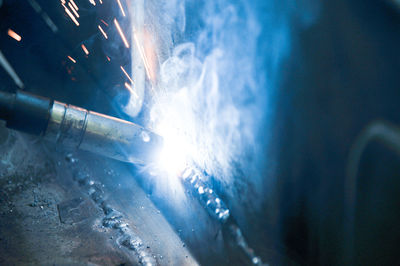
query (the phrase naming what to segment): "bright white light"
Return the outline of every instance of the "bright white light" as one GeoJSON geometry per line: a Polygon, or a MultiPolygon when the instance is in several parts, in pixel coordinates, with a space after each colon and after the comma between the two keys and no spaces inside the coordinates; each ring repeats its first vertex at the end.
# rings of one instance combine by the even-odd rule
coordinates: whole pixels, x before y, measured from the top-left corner
{"type": "Polygon", "coordinates": [[[163,147],[160,153],[157,161],[159,164],[160,170],[165,171],[168,175],[172,176],[176,176],[180,174],[184,169],[189,159],[189,145],[186,140],[182,136],[179,131],[171,125],[166,124],[168,123],[164,123],[159,125],[157,131],[162,132],[163,142],[163,147]]]}
{"type": "Polygon", "coordinates": [[[152,111],[151,115],[155,126],[154,130],[163,137],[163,147],[160,153],[157,161],[159,165],[160,170],[165,172],[171,176],[176,176],[182,173],[188,163],[192,161],[196,153],[197,155],[195,141],[191,137],[193,137],[191,124],[193,124],[193,119],[190,119],[190,113],[186,108],[182,108],[182,104],[187,100],[185,93],[177,93],[175,94],[169,94],[169,97],[164,99],[160,99],[155,107],[152,111]],[[175,104],[171,104],[172,100],[175,104]]]}
{"type": "Polygon", "coordinates": [[[168,175],[174,176],[178,175],[185,167],[188,157],[186,154],[187,153],[186,148],[184,143],[180,141],[178,137],[172,136],[164,136],[164,145],[159,157],[158,161],[160,165],[161,170],[166,171],[168,175]]]}

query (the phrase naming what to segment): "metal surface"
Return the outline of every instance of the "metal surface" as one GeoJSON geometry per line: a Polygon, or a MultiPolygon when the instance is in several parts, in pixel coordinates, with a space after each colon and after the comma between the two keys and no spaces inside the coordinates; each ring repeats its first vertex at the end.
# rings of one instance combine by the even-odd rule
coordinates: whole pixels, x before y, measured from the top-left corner
{"type": "Polygon", "coordinates": [[[204,173],[193,167],[187,167],[183,172],[181,176],[185,184],[186,188],[191,190],[194,195],[201,203],[204,208],[212,218],[217,220],[221,225],[221,229],[223,232],[225,242],[235,251],[238,262],[248,265],[262,265],[267,266],[268,264],[262,261],[260,257],[255,254],[254,250],[249,245],[241,230],[234,219],[230,214],[230,212],[224,201],[215,193],[210,183],[205,181],[207,176],[204,173]]]}
{"type": "Polygon", "coordinates": [[[198,265],[188,248],[151,200],[136,182],[129,168],[124,164],[82,152],[73,155],[31,136],[22,134],[0,127],[0,166],[0,192],[2,196],[0,200],[0,264],[9,265],[150,265],[198,265]]]}
{"type": "Polygon", "coordinates": [[[151,160],[155,152],[159,149],[162,144],[161,138],[144,128],[130,122],[101,114],[70,105],[68,105],[55,101],[52,108],[48,127],[44,135],[45,139],[57,142],[65,146],[88,151],[125,162],[140,163],[151,160]]]}
{"type": "Polygon", "coordinates": [[[125,162],[140,163],[151,160],[155,152],[161,147],[162,143],[161,138],[144,128],[132,123],[126,121],[87,110],[55,101],[52,108],[48,127],[44,135],[44,139],[54,141],[65,146],[88,151],[125,162]]]}

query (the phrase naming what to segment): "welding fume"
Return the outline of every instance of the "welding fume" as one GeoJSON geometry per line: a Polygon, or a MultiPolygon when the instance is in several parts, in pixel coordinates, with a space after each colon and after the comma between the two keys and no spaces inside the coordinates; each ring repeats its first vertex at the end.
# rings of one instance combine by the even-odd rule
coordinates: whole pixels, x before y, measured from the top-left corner
{"type": "Polygon", "coordinates": [[[0,265],[396,265],[399,260],[397,241],[400,237],[399,158],[399,107],[400,13],[397,1],[360,1],[258,0],[254,1],[234,0],[197,1],[193,0],[22,0],[0,0],[0,265]]]}
{"type": "MultiPolygon", "coordinates": [[[[70,220],[79,225],[81,202],[87,197],[105,217],[93,217],[85,220],[100,219],[102,228],[112,228],[117,235],[113,244],[123,246],[130,262],[137,260],[141,265],[169,264],[153,256],[150,244],[143,250],[147,236],[152,236],[165,218],[173,230],[163,229],[166,235],[170,234],[185,242],[198,239],[189,250],[185,244],[174,247],[181,253],[173,260],[187,261],[195,246],[211,236],[216,228],[220,228],[222,238],[216,242],[218,248],[210,247],[210,251],[200,249],[200,254],[190,256],[191,265],[199,257],[206,261],[222,262],[235,253],[235,257],[244,264],[266,264],[251,246],[224,199],[222,188],[232,182],[233,161],[239,162],[245,138],[252,142],[252,126],[245,117],[235,95],[223,95],[229,91],[218,83],[222,80],[231,87],[233,80],[227,76],[221,78],[219,71],[230,66],[226,58],[238,59],[238,47],[224,50],[226,34],[207,52],[201,50],[203,32],[199,30],[199,39],[185,40],[186,22],[185,2],[137,1],[133,3],[121,0],[112,1],[60,1],[51,14],[41,1],[28,0],[18,8],[31,10],[50,35],[56,36],[55,43],[62,42],[54,68],[66,76],[47,75],[39,90],[37,84],[28,82],[6,54],[1,53],[0,61],[11,83],[0,94],[0,117],[11,136],[20,136],[14,130],[36,136],[36,140],[43,144],[45,150],[52,150],[51,143],[55,143],[55,151],[46,151],[57,158],[57,153],[66,153],[67,162],[80,164],[68,167],[82,194],[79,198],[55,202],[61,224],[70,220]],[[108,201],[118,200],[118,196],[110,192],[121,188],[111,188],[123,181],[122,170],[114,169],[106,173],[116,173],[117,177],[105,181],[87,172],[85,161],[108,160],[95,155],[133,164],[133,173],[123,175],[136,179],[141,188],[127,186],[128,192],[139,189],[152,196],[148,204],[156,206],[164,216],[155,218],[153,212],[142,216],[157,221],[153,226],[136,233],[126,228],[138,226],[120,206],[111,206],[108,201]],[[68,96],[59,94],[58,89],[49,94],[49,88],[60,88],[66,79],[66,87],[77,88],[75,92],[66,90],[68,96]],[[62,41],[65,36],[76,36],[80,41],[70,49],[67,41],[62,41]],[[239,129],[239,125],[251,135],[245,137],[239,129]],[[203,239],[196,237],[187,232],[204,235],[203,239]],[[62,24],[53,16],[59,12],[62,24]],[[229,243],[230,248],[225,250],[223,242],[229,243]],[[92,84],[84,82],[85,77],[91,79],[92,84]],[[219,189],[214,178],[222,182],[219,189]]],[[[7,30],[8,38],[27,48],[30,53],[41,53],[41,44],[30,46],[28,33],[11,24],[7,30]]],[[[237,80],[244,85],[251,81],[253,54],[242,58],[242,64],[250,66],[241,73],[242,78],[237,80]]],[[[238,7],[228,6],[221,11],[227,27],[232,22],[232,32],[237,25],[228,18],[238,16],[238,7]]],[[[252,32],[258,30],[256,21],[249,15],[246,27],[252,32]]],[[[204,28],[208,31],[215,22],[210,20],[204,28]]],[[[3,7],[6,11],[13,4],[6,2],[3,7]]],[[[144,200],[137,196],[132,206],[144,200]]],[[[187,4],[195,11],[196,2],[187,4]]],[[[203,9],[212,9],[216,7],[206,4],[203,9]]],[[[19,140],[25,147],[32,144],[19,140]]],[[[58,160],[57,169],[64,165],[58,160]]],[[[68,171],[58,170],[66,175],[68,171]]],[[[252,37],[250,45],[255,45],[252,37]]],[[[21,135],[22,139],[31,137],[21,135]]],[[[106,167],[108,163],[99,164],[106,167]]]]}

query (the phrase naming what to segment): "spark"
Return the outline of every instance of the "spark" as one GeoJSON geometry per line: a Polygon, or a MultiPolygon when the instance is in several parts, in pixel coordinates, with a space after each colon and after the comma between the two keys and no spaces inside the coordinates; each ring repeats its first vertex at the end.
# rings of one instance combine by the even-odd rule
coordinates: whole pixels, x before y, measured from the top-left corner
{"type": "Polygon", "coordinates": [[[77,12],[79,9],[77,5],[75,4],[74,0],[70,0],[71,3],[74,7],[77,12]]]}
{"type": "Polygon", "coordinates": [[[99,0],[100,4],[103,4],[102,0],[99,0]]]}
{"type": "Polygon", "coordinates": [[[65,11],[67,14],[76,25],[77,26],[79,26],[79,23],[74,16],[64,4],[63,5],[63,6],[65,10],[65,11]]]}
{"type": "Polygon", "coordinates": [[[133,85],[133,81],[126,71],[123,67],[124,66],[120,66],[121,69],[126,76],[130,81],[133,85]]]}
{"type": "Polygon", "coordinates": [[[150,80],[152,77],[150,73],[150,69],[148,63],[147,58],[144,51],[143,47],[140,44],[135,32],[134,33],[134,37],[136,45],[142,58],[144,66],[146,70],[148,76],[150,80]]]}
{"type": "Polygon", "coordinates": [[[129,48],[129,44],[119,24],[117,20],[114,17],[114,23],[124,43],[127,48],[129,48]]]}
{"type": "Polygon", "coordinates": [[[61,4],[64,5],[66,4],[66,1],[65,0],[61,0],[61,4]]]}
{"type": "Polygon", "coordinates": [[[95,6],[96,4],[97,3],[93,0],[89,0],[90,3],[95,6]]]}
{"type": "Polygon", "coordinates": [[[134,95],[136,99],[139,99],[139,96],[137,94],[130,85],[126,82],[124,84],[126,88],[129,92],[134,95]]]}
{"type": "Polygon", "coordinates": [[[68,56],[68,60],[69,59],[74,63],[76,63],[76,60],[70,56],[68,56]]]}
{"type": "Polygon", "coordinates": [[[105,39],[108,39],[108,36],[107,35],[100,25],[98,25],[98,27],[100,31],[103,35],[105,39]]]}
{"type": "Polygon", "coordinates": [[[79,18],[79,14],[78,13],[75,9],[71,3],[70,1],[68,4],[68,5],[73,12],[77,18],[79,18]]]}
{"type": "Polygon", "coordinates": [[[20,35],[19,35],[11,29],[8,29],[8,35],[12,38],[19,42],[22,39],[20,35]]]}
{"type": "Polygon", "coordinates": [[[126,15],[120,0],[117,0],[118,4],[123,16],[125,17],[126,15]]]}
{"type": "Polygon", "coordinates": [[[107,60],[110,62],[111,61],[110,57],[106,56],[107,60]]]}
{"type": "Polygon", "coordinates": [[[107,23],[102,19],[101,18],[101,22],[108,27],[109,26],[108,23],[107,23]]]}
{"type": "Polygon", "coordinates": [[[89,55],[89,51],[88,50],[84,44],[82,44],[81,47],[85,54],[88,55],[89,55]]]}

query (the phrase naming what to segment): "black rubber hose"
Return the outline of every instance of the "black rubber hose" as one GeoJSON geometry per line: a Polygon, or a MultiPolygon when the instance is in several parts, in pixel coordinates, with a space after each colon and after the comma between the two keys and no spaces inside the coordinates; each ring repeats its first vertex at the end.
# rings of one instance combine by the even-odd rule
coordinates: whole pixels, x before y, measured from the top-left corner
{"type": "Polygon", "coordinates": [[[13,129],[32,134],[39,135],[46,130],[50,115],[50,111],[53,101],[49,99],[22,91],[17,91],[16,94],[4,92],[0,91],[0,119],[5,120],[7,127],[13,129]]]}
{"type": "Polygon", "coordinates": [[[0,91],[0,119],[2,120],[6,120],[6,121],[10,118],[13,106],[13,104],[15,100],[15,94],[0,91]]]}

